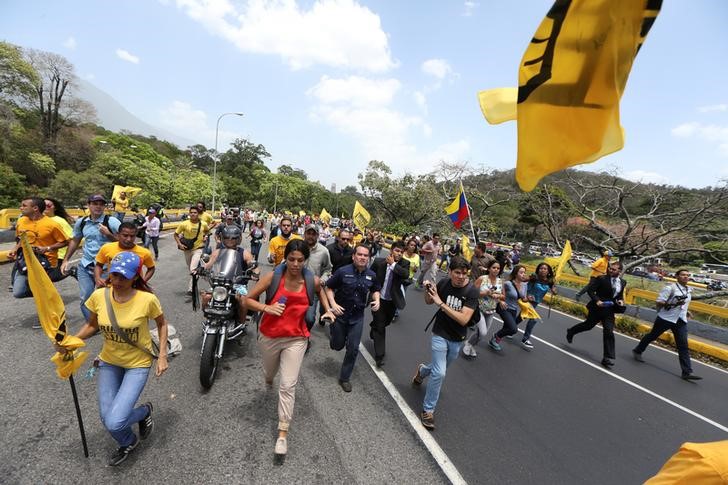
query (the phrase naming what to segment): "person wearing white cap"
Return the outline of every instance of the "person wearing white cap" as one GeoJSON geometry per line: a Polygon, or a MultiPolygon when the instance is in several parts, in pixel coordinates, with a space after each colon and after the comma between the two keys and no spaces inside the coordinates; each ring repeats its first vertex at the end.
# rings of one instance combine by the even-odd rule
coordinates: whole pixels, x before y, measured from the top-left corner
{"type": "Polygon", "coordinates": [[[161,222],[159,218],[156,217],[157,213],[155,209],[151,208],[147,212],[147,217],[141,227],[145,229],[144,247],[148,249],[150,245],[152,246],[156,261],[159,256],[158,243],[160,231],[160,226],[161,222]]]}

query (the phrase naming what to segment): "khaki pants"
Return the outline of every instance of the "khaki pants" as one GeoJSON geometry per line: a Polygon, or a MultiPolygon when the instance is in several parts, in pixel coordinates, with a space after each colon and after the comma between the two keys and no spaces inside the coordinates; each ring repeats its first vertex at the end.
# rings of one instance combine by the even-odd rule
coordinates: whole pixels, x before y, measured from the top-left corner
{"type": "MultiPolygon", "coordinates": [[[[202,253],[202,248],[194,250],[184,250],[186,264],[189,269],[190,273],[196,269],[197,269],[202,253]]],[[[192,277],[190,276],[188,284],[188,291],[192,291],[192,277]]]]}
{"type": "Polygon", "coordinates": [[[287,431],[292,418],[295,399],[295,389],[298,379],[307,344],[307,339],[303,337],[275,338],[269,338],[259,333],[258,342],[258,347],[261,354],[265,379],[267,383],[272,383],[275,376],[280,369],[279,398],[278,408],[279,420],[278,430],[287,431]]]}

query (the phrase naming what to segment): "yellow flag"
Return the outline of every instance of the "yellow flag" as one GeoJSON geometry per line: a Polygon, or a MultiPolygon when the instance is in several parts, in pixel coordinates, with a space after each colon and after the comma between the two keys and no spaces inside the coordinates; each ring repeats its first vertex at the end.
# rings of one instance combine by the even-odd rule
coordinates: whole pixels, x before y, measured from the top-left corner
{"type": "Polygon", "coordinates": [[[472,259],[473,255],[473,251],[470,247],[470,242],[469,238],[465,235],[463,235],[461,239],[461,248],[463,256],[468,262],[472,259]]]}
{"type": "Polygon", "coordinates": [[[521,315],[520,313],[521,318],[525,320],[530,319],[540,319],[540,316],[529,302],[526,302],[519,299],[518,304],[521,310],[521,315]]]}
{"type": "Polygon", "coordinates": [[[42,329],[51,342],[56,342],[70,351],[65,354],[56,353],[51,359],[57,366],[56,370],[58,377],[67,378],[79,368],[88,356],[87,352],[76,352],[76,349],[86,346],[83,340],[68,334],[64,304],[50,278],[39,262],[27,239],[25,234],[21,234],[21,242],[24,256],[28,266],[27,274],[29,286],[33,295],[42,329]]]}
{"type": "Polygon", "coordinates": [[[306,213],[304,210],[300,210],[299,212],[299,216],[303,217],[304,215],[305,217],[306,213]]]}
{"type": "Polygon", "coordinates": [[[125,192],[128,198],[132,198],[141,192],[143,189],[138,187],[126,186],[115,185],[113,190],[112,199],[118,199],[121,192],[125,192]]]}
{"type": "Polygon", "coordinates": [[[355,224],[358,228],[363,229],[368,225],[371,220],[371,217],[369,213],[359,202],[360,201],[355,201],[355,204],[353,212],[353,220],[355,224]]]}
{"type": "Polygon", "coordinates": [[[499,124],[508,121],[517,120],[517,108],[518,88],[497,88],[495,89],[485,90],[478,93],[479,102],[483,115],[490,124],[499,124]]]}
{"type": "Polygon", "coordinates": [[[321,212],[319,217],[321,221],[326,222],[324,223],[329,224],[332,217],[326,210],[324,207],[321,212]]]}
{"type": "Polygon", "coordinates": [[[554,280],[556,283],[559,279],[572,254],[572,250],[571,245],[569,240],[567,240],[564,245],[563,249],[556,268],[554,268],[554,280]]]}
{"type": "MultiPolygon", "coordinates": [[[[523,57],[519,70],[519,83],[517,104],[518,150],[516,178],[522,190],[531,191],[544,176],[572,166],[592,162],[623,147],[625,138],[620,124],[619,103],[635,57],[659,12],[661,0],[556,0],[537,30],[523,57]]],[[[505,120],[510,114],[504,92],[498,91],[479,98],[487,119],[505,120]]]]}

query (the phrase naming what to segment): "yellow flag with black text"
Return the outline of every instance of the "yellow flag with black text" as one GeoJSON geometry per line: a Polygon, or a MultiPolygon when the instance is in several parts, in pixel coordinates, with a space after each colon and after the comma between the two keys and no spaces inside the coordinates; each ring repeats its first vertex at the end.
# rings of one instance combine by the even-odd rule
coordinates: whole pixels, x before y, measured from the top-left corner
{"type": "Polygon", "coordinates": [[[359,202],[360,201],[355,201],[355,204],[353,212],[353,219],[355,224],[358,228],[363,229],[370,223],[371,217],[369,213],[359,202]]]}
{"type": "MultiPolygon", "coordinates": [[[[661,8],[662,0],[556,0],[537,30],[525,52],[520,65],[516,116],[518,128],[518,150],[516,179],[522,190],[531,191],[544,176],[577,165],[592,162],[624,147],[624,134],[620,123],[619,104],[634,60],[661,8]]],[[[513,111],[507,105],[513,94],[502,89],[479,94],[480,105],[489,122],[500,122],[512,119],[513,111]]]]}

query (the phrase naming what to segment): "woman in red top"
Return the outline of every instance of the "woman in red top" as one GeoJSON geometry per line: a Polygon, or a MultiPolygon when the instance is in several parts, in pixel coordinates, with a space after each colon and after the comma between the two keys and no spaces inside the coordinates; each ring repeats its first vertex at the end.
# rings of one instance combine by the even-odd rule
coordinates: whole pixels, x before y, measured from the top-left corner
{"type": "MultiPolygon", "coordinates": [[[[305,314],[309,307],[309,301],[304,276],[304,265],[310,253],[307,243],[302,240],[292,240],[285,246],[284,257],[285,265],[284,274],[270,304],[263,304],[258,301],[259,296],[269,288],[273,279],[273,272],[265,274],[247,296],[247,307],[264,313],[259,328],[258,347],[262,357],[266,385],[272,386],[275,375],[280,371],[278,414],[279,414],[279,436],[275,445],[275,454],[284,456],[287,451],[287,434],[292,417],[295,398],[295,388],[310,334],[305,321],[305,314]]],[[[318,277],[314,277],[315,290],[326,312],[321,318],[335,319],[328,309],[328,301],[318,277]]]]}

